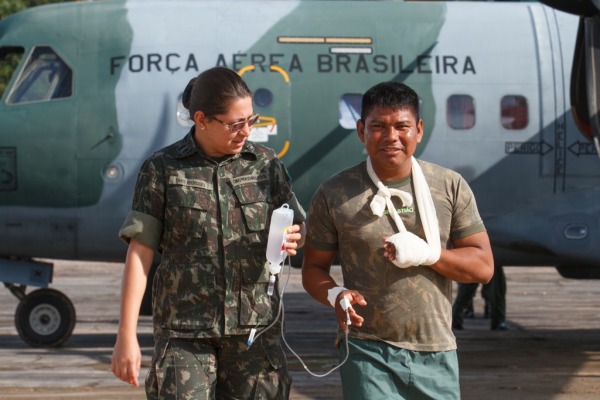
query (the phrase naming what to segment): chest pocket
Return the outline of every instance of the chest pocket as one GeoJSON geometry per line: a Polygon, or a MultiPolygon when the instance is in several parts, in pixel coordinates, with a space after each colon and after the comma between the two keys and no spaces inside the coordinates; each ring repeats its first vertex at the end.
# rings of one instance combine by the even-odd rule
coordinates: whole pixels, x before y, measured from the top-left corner
{"type": "Polygon", "coordinates": [[[178,246],[188,244],[192,239],[202,237],[205,226],[212,195],[212,189],[201,184],[185,183],[187,184],[169,184],[166,193],[165,222],[165,235],[171,238],[171,242],[173,246],[178,246]]]}
{"type": "Polygon", "coordinates": [[[255,232],[265,230],[266,226],[267,218],[272,200],[270,194],[268,181],[255,182],[240,184],[233,187],[236,196],[240,204],[245,222],[248,229],[255,232]]]}

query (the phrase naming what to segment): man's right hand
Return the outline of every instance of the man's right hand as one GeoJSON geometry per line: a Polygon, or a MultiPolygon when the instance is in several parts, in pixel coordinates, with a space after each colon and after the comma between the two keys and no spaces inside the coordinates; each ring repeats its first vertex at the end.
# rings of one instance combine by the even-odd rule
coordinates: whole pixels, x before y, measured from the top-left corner
{"type": "Polygon", "coordinates": [[[346,332],[348,332],[347,315],[340,302],[344,297],[349,305],[349,307],[347,308],[351,323],[351,325],[359,327],[364,323],[364,318],[357,314],[353,306],[355,304],[363,306],[368,305],[362,294],[355,290],[344,290],[337,296],[335,310],[339,328],[346,332]]]}

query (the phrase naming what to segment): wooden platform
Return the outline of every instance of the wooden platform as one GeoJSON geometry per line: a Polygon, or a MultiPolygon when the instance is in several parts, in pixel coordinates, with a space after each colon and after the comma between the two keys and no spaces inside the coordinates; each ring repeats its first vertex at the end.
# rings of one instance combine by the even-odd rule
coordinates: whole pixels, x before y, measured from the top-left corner
{"type": "MultiPolygon", "coordinates": [[[[552,268],[506,268],[508,287],[508,318],[512,329],[505,332],[489,331],[489,321],[481,318],[482,304],[479,297],[475,300],[476,318],[465,320],[465,330],[457,332],[463,399],[583,400],[600,399],[600,281],[579,281],[563,279],[552,268]]],[[[72,299],[77,311],[77,323],[73,336],[61,349],[30,348],[20,340],[14,327],[14,312],[18,301],[7,290],[0,291],[0,399],[12,400],[21,399],[146,399],[142,388],[132,388],[116,379],[110,372],[110,361],[117,325],[122,264],[59,262],[55,267],[54,288],[62,291],[72,299]]],[[[313,300],[301,288],[299,270],[292,269],[289,283],[284,296],[287,341],[314,373],[324,373],[337,364],[337,351],[333,346],[336,327],[332,311],[313,300]]],[[[288,358],[293,378],[292,400],[324,399],[342,399],[339,377],[337,371],[324,378],[313,378],[289,351],[288,358]]],[[[143,377],[149,362],[152,350],[151,322],[149,317],[142,317],[139,324],[140,340],[143,350],[143,377]]]]}

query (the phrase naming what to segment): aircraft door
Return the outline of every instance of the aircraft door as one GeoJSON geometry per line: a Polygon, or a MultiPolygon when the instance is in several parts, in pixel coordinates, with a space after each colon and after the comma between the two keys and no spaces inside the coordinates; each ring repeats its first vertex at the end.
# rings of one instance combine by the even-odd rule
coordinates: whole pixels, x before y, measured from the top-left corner
{"type": "Polygon", "coordinates": [[[288,73],[282,68],[276,65],[251,65],[241,68],[238,72],[253,93],[253,108],[255,112],[260,114],[260,120],[252,129],[249,140],[260,143],[273,149],[280,158],[284,158],[291,146],[291,84],[288,73]]]}
{"type": "Polygon", "coordinates": [[[561,40],[559,22],[554,13],[546,13],[540,9],[532,12],[538,52],[538,68],[540,87],[540,112],[542,128],[538,146],[532,147],[531,154],[539,155],[540,159],[541,173],[543,177],[552,179],[554,192],[564,190],[566,184],[567,166],[566,162],[568,145],[567,132],[567,116],[564,111],[568,109],[567,91],[565,85],[560,84],[563,80],[565,70],[569,66],[564,64],[561,50],[561,40]]]}
{"type": "Polygon", "coordinates": [[[597,152],[600,156],[600,51],[598,47],[600,43],[600,0],[584,0],[568,2],[557,0],[541,0],[541,2],[551,7],[562,11],[580,16],[580,22],[578,30],[572,67],[570,93],[572,110],[576,124],[582,133],[595,144],[597,152]]]}

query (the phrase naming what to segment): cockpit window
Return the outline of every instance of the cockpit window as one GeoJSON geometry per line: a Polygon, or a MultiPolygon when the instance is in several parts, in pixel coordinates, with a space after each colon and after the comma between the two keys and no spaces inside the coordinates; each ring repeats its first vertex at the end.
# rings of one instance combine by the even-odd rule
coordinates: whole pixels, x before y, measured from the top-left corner
{"type": "Polygon", "coordinates": [[[24,48],[20,47],[2,47],[0,50],[0,98],[2,98],[6,89],[8,86],[14,73],[16,70],[18,65],[22,58],[24,52],[24,48]]]}
{"type": "Polygon", "coordinates": [[[41,47],[35,48],[18,78],[13,90],[12,90],[8,99],[8,103],[15,104],[27,102],[44,101],[68,97],[72,95],[72,69],[49,47],[41,47]]]}

